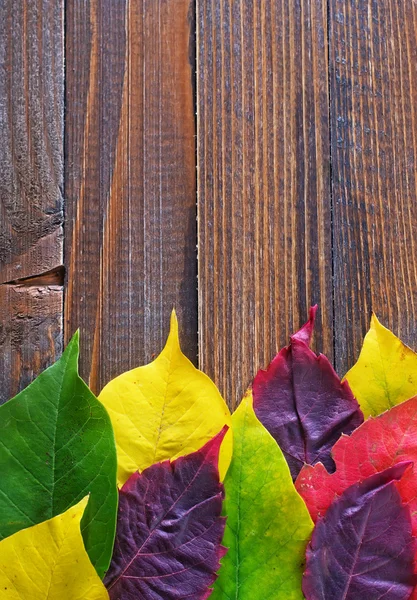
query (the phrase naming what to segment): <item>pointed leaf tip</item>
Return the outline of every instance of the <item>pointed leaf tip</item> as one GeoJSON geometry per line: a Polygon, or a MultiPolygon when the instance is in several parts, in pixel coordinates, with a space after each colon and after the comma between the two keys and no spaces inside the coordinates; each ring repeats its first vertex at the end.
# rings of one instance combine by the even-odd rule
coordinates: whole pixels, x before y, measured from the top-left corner
{"type": "Polygon", "coordinates": [[[413,461],[407,460],[403,460],[384,470],[376,473],[363,480],[363,482],[356,483],[357,487],[362,486],[362,493],[373,489],[377,487],[381,488],[394,481],[399,481],[408,470],[413,467],[413,461]]]}
{"type": "Polygon", "coordinates": [[[78,328],[73,334],[63,352],[62,356],[67,357],[71,356],[75,352],[77,356],[77,368],[78,366],[78,358],[80,343],[80,331],[78,328]]]}
{"type": "Polygon", "coordinates": [[[9,536],[21,529],[47,520],[62,512],[89,489],[91,495],[82,524],[82,533],[87,551],[99,575],[103,575],[110,563],[116,526],[117,500],[116,476],[117,462],[115,442],[109,417],[104,407],[91,392],[78,374],[78,335],[75,334],[60,359],[36,378],[29,386],[0,408],[0,462],[3,468],[0,483],[0,538],[9,536]]]}
{"type": "Polygon", "coordinates": [[[254,406],[256,415],[277,442],[285,455],[295,480],[303,464],[314,464],[321,461],[329,471],[335,469],[330,450],[342,433],[350,433],[363,422],[363,415],[348,385],[342,383],[327,358],[321,354],[317,356],[304,341],[309,324],[312,328],[316,308],[312,307],[308,324],[301,337],[296,334],[292,336],[290,345],[282,349],[271,362],[266,371],[260,370],[255,377],[253,383],[254,406]]]}
{"type": "Polygon", "coordinates": [[[179,333],[179,326],[178,319],[176,313],[175,308],[173,308],[171,313],[170,320],[170,329],[169,334],[167,340],[167,344],[170,342],[175,342],[180,348],[179,333]]]}
{"type": "Polygon", "coordinates": [[[295,333],[290,337],[290,341],[296,340],[301,341],[305,343],[309,346],[310,345],[314,329],[316,315],[318,308],[317,304],[309,308],[309,318],[307,322],[295,333]]]}
{"type": "MultiPolygon", "coordinates": [[[[215,385],[207,375],[197,369],[181,351],[178,334],[178,323],[174,310],[171,316],[171,327],[166,344],[159,356],[151,363],[124,373],[110,382],[102,391],[99,398],[108,410],[114,429],[118,453],[118,480],[120,486],[137,470],[141,471],[156,462],[168,459],[174,459],[199,449],[218,432],[225,424],[230,425],[231,419],[229,410],[215,385]]],[[[232,432],[229,431],[221,447],[220,458],[220,472],[223,479],[230,462],[232,450],[232,432]]]]}
{"type": "Polygon", "coordinates": [[[388,329],[380,323],[376,315],[372,313],[369,329],[365,337],[359,357],[356,363],[345,376],[366,417],[371,415],[375,416],[412,397],[417,394],[417,354],[388,329]]]}
{"type": "Polygon", "coordinates": [[[218,469],[220,450],[223,442],[230,428],[228,425],[224,425],[224,427],[211,439],[200,449],[200,453],[201,452],[212,460],[216,465],[218,469]]]}
{"type": "Polygon", "coordinates": [[[225,479],[225,497],[223,514],[227,515],[226,527],[223,544],[230,549],[223,560],[218,579],[214,585],[213,600],[225,600],[238,597],[249,600],[257,600],[263,598],[273,598],[285,600],[302,600],[301,586],[303,561],[306,544],[311,534],[313,525],[303,502],[294,488],[288,466],[278,445],[256,417],[253,408],[251,391],[248,390],[232,417],[235,441],[232,462],[225,479]]]}

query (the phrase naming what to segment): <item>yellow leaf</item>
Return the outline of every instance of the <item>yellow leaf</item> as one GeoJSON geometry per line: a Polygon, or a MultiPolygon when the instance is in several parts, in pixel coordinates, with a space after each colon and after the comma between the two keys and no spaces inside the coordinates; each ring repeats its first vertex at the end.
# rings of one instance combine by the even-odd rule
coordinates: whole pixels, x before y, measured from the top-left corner
{"type": "MultiPolygon", "coordinates": [[[[105,386],[99,397],[109,413],[114,428],[118,457],[118,478],[120,486],[137,470],[141,471],[156,462],[181,456],[198,450],[227,424],[231,427],[231,416],[227,406],[214,383],[203,373],[194,367],[181,351],[179,342],[177,317],[172,311],[170,332],[164,349],[158,357],[151,363],[122,374],[105,386]]],[[[220,475],[223,479],[231,460],[232,448],[232,434],[230,428],[222,445],[219,462],[220,475]]]]}
{"type": "Polygon", "coordinates": [[[109,595],[91,563],[85,550],[80,530],[80,522],[89,497],[87,497],[64,513],[44,522],[18,532],[0,542],[0,599],[9,600],[108,600],[109,595]]]}
{"type": "Polygon", "coordinates": [[[373,313],[371,320],[370,329],[366,335],[358,361],[345,376],[366,418],[371,415],[375,416],[408,399],[417,394],[417,354],[407,346],[389,330],[383,326],[373,313]]]}

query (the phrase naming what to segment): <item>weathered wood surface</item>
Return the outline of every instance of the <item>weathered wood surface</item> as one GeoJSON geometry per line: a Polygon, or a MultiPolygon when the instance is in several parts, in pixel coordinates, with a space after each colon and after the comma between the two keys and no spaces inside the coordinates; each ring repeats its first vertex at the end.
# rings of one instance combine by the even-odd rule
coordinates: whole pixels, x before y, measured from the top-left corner
{"type": "Polygon", "coordinates": [[[330,0],[328,6],[319,0],[299,0],[295,3],[212,0],[198,3],[198,60],[199,257],[200,354],[202,365],[215,379],[232,404],[238,400],[257,368],[267,364],[277,348],[287,342],[289,333],[304,320],[308,305],[319,301],[322,314],[315,346],[333,358],[340,375],[356,360],[372,309],[407,342],[416,347],[417,261],[416,112],[414,107],[417,94],[417,5],[411,0],[400,3],[390,0],[330,0]]]}
{"type": "Polygon", "coordinates": [[[413,0],[345,1],[331,0],[329,17],[332,173],[334,244],[335,351],[337,369],[342,373],[351,365],[358,355],[363,335],[369,324],[370,313],[373,309],[382,321],[413,347],[417,349],[417,163],[417,5],[413,0]]]}
{"type": "Polygon", "coordinates": [[[320,303],[315,344],[333,358],[333,325],[329,121],[329,106],[327,72],[327,4],[318,0],[290,3],[284,0],[230,2],[226,0],[199,1],[197,14],[198,90],[198,162],[200,358],[202,367],[212,376],[231,405],[236,404],[258,368],[266,365],[280,346],[286,344],[290,335],[307,317],[309,304],[320,303]]]}
{"type": "Polygon", "coordinates": [[[58,358],[62,349],[62,285],[51,284],[41,285],[0,285],[0,303],[1,311],[0,336],[1,360],[0,383],[1,387],[0,392],[1,402],[6,401],[26,386],[41,372],[58,358]]]}
{"type": "Polygon", "coordinates": [[[65,307],[65,336],[67,341],[76,328],[80,327],[82,344],[81,371],[96,393],[111,378],[123,371],[148,361],[161,349],[168,331],[170,312],[175,305],[180,318],[183,347],[190,358],[197,359],[197,336],[195,158],[193,90],[192,4],[191,0],[104,0],[67,3],[66,63],[67,67],[65,165],[67,289],[65,307]]]}
{"type": "Polygon", "coordinates": [[[64,70],[63,44],[64,26],[62,0],[34,0],[30,2],[19,0],[5,0],[0,3],[0,313],[0,404],[30,382],[32,378],[56,359],[62,349],[63,243],[62,227],[63,221],[63,126],[64,70]]]}
{"type": "Polygon", "coordinates": [[[231,405],[235,405],[258,367],[264,366],[306,317],[310,303],[321,304],[314,346],[333,359],[341,375],[356,358],[372,310],[412,346],[417,346],[417,236],[416,122],[417,70],[417,4],[411,0],[295,0],[207,0],[129,0],[93,0],[66,3],[66,135],[63,143],[63,0],[4,0],[0,5],[0,354],[0,401],[14,394],[61,353],[64,309],[65,340],[80,326],[82,337],[81,371],[96,392],[116,373],[150,360],[162,347],[173,305],[178,309],[186,354],[197,359],[197,313],[200,364],[215,380],[231,405]],[[65,233],[66,303],[63,309],[63,170],[66,224],[65,233]],[[192,89],[196,58],[198,94],[192,89]],[[198,309],[196,244],[199,252],[198,309]],[[196,207],[196,132],[198,166],[196,207]]]}

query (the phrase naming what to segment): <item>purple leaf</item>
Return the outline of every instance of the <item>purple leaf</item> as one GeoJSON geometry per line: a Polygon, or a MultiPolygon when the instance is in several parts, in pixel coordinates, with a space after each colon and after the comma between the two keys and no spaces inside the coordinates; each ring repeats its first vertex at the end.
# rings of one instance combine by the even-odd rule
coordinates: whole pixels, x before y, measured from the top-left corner
{"type": "Polygon", "coordinates": [[[201,600],[208,598],[225,550],[221,545],[225,523],[221,513],[224,488],[219,481],[218,466],[218,455],[221,444],[228,426],[198,451],[173,461],[164,461],[132,475],[120,491],[118,521],[113,559],[105,579],[111,600],[149,600],[153,599],[176,600],[188,599],[201,600]]]}
{"type": "Polygon", "coordinates": [[[313,532],[312,539],[307,549],[307,565],[303,581],[303,591],[307,600],[409,600],[416,582],[413,568],[413,561],[417,542],[412,536],[412,528],[409,508],[403,504],[395,483],[412,463],[403,462],[370,477],[361,483],[351,486],[332,504],[323,518],[319,520],[313,532]]]}
{"type": "Polygon", "coordinates": [[[294,480],[304,464],[313,465],[318,462],[322,462],[329,472],[333,472],[335,467],[331,454],[331,449],[342,433],[349,434],[363,422],[363,415],[351,391],[347,382],[341,382],[327,358],[321,354],[317,356],[308,346],[313,330],[316,307],[311,307],[309,320],[299,331],[291,337],[290,345],[282,349],[272,361],[266,370],[260,370],[254,379],[253,386],[254,409],[257,417],[276,440],[284,454],[294,480]]]}

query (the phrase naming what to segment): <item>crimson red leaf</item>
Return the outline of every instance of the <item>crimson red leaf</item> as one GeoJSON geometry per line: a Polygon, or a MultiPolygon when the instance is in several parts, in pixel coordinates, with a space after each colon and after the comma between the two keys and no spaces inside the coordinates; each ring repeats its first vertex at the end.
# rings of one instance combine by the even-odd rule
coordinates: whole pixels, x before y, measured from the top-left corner
{"type": "Polygon", "coordinates": [[[204,599],[208,597],[225,550],[221,545],[224,530],[225,520],[221,515],[224,487],[219,481],[218,466],[218,456],[221,443],[227,430],[227,425],[222,431],[198,451],[171,462],[166,461],[152,465],[141,473],[134,473],[120,490],[118,520],[114,554],[110,568],[105,579],[111,600],[157,600],[204,599]]]}
{"type": "Polygon", "coordinates": [[[349,436],[342,436],[333,447],[332,454],[337,469],[333,474],[329,474],[320,462],[314,466],[305,466],[299,474],[295,484],[298,491],[304,500],[314,521],[325,514],[332,501],[351,485],[388,468],[399,462],[412,461],[415,466],[406,473],[396,485],[404,503],[408,503],[412,517],[413,533],[417,535],[417,396],[376,417],[368,419],[349,436]]]}
{"type": "Polygon", "coordinates": [[[309,346],[311,342],[312,337],[314,330],[314,324],[318,306],[317,305],[310,307],[309,314],[309,318],[307,322],[295,333],[291,336],[290,340],[297,340],[303,342],[309,346]]]}
{"type": "Polygon", "coordinates": [[[347,383],[341,382],[327,358],[321,354],[317,356],[308,345],[313,330],[316,306],[310,309],[310,320],[295,334],[291,337],[290,345],[281,350],[269,365],[266,371],[260,370],[254,379],[253,386],[254,409],[257,417],[276,440],[285,455],[294,480],[305,463],[312,465],[320,461],[330,470],[334,470],[334,465],[330,450],[342,433],[350,433],[363,422],[363,415],[347,383]]]}
{"type": "Polygon", "coordinates": [[[307,564],[303,582],[303,591],[307,600],[408,600],[417,581],[413,569],[413,560],[417,542],[412,535],[411,519],[408,507],[404,505],[393,481],[400,479],[411,463],[406,462],[398,464],[359,483],[350,487],[331,505],[324,518],[319,520],[313,532],[312,539],[307,549],[307,564]]]}

